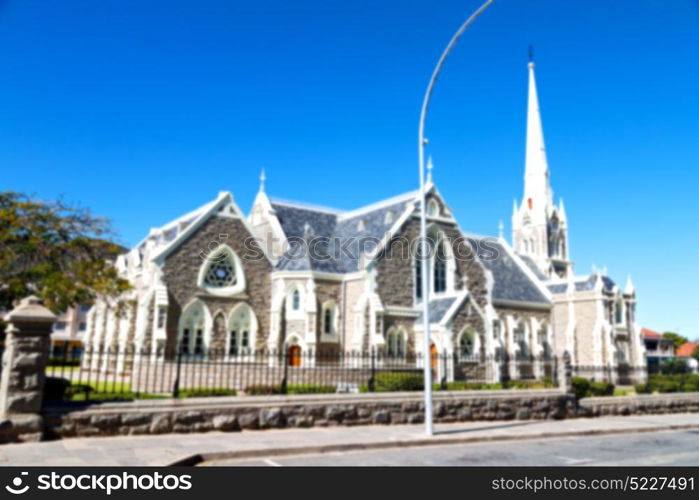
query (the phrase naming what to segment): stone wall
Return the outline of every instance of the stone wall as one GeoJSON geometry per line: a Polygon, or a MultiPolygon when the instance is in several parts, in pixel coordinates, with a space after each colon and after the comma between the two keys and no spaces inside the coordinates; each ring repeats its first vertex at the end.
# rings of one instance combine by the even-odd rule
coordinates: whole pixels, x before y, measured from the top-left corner
{"type": "Polygon", "coordinates": [[[643,395],[632,396],[584,398],[579,401],[579,410],[580,416],[593,417],[612,415],[637,415],[699,412],[699,393],[675,393],[671,394],[643,395]]]}
{"type": "Polygon", "coordinates": [[[255,241],[245,245],[246,238],[252,236],[240,219],[222,216],[216,216],[211,218],[166,258],[163,270],[163,280],[168,289],[169,305],[167,324],[168,346],[173,350],[176,343],[180,313],[189,301],[199,297],[206,305],[213,318],[220,310],[226,318],[237,303],[246,302],[253,310],[258,321],[257,340],[257,348],[265,346],[269,329],[270,291],[270,275],[273,268],[267,258],[260,258],[261,250],[255,241]],[[243,293],[230,297],[220,297],[207,294],[197,286],[198,274],[203,262],[203,256],[214,247],[216,243],[224,243],[231,247],[241,259],[246,281],[246,289],[243,293]]]}
{"type": "MultiPolygon", "coordinates": [[[[414,280],[414,262],[411,253],[407,250],[414,247],[414,240],[419,237],[420,221],[416,218],[411,218],[405,224],[399,233],[399,237],[407,239],[411,246],[389,243],[386,250],[378,259],[376,280],[378,293],[384,305],[409,307],[413,306],[414,280]],[[390,251],[390,258],[385,254],[390,251]]],[[[455,289],[459,290],[463,288],[465,277],[469,293],[482,308],[486,306],[488,299],[487,282],[484,267],[476,257],[469,243],[464,239],[456,226],[439,223],[439,228],[452,243],[452,253],[457,256],[454,279],[455,289]]]]}
{"type": "MultiPolygon", "coordinates": [[[[188,400],[157,400],[102,404],[95,407],[49,407],[44,410],[45,437],[50,439],[71,437],[221,431],[230,431],[292,427],[419,423],[423,421],[422,393],[336,395],[204,398],[188,400]]],[[[554,390],[522,390],[518,391],[474,391],[440,392],[434,396],[435,422],[441,423],[465,421],[549,419],[573,418],[576,414],[574,397],[554,390]]]]}

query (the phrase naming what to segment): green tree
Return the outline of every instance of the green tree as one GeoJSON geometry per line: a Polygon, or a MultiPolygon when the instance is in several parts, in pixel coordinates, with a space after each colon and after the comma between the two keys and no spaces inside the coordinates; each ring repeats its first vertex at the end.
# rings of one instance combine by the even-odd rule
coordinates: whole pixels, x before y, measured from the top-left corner
{"type": "Polygon", "coordinates": [[[111,261],[124,249],[108,240],[116,236],[108,220],[93,216],[89,210],[60,201],[46,201],[35,200],[24,194],[8,191],[0,193],[0,310],[9,310],[17,300],[32,294],[42,299],[47,307],[56,312],[61,312],[71,306],[90,301],[98,297],[115,298],[130,288],[127,281],[119,277],[111,261]]]}
{"type": "Polygon", "coordinates": [[[676,350],[682,345],[688,341],[688,339],[679,335],[679,334],[672,332],[666,332],[664,333],[663,334],[663,338],[672,339],[673,341],[675,351],[676,350]]]}

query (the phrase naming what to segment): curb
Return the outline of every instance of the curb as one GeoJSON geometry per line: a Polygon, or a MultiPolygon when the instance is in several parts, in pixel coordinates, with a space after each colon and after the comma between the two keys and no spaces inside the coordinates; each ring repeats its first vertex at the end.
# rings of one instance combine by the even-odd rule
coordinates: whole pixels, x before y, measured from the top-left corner
{"type": "Polygon", "coordinates": [[[313,446],[299,446],[275,449],[260,449],[193,454],[171,463],[167,466],[195,466],[210,461],[228,459],[242,459],[266,457],[276,457],[294,455],[312,455],[328,453],[367,450],[376,450],[397,448],[479,443],[483,442],[520,441],[539,439],[592,436],[673,431],[682,430],[699,429],[699,424],[684,424],[680,425],[669,425],[661,427],[642,427],[622,429],[596,429],[576,431],[546,432],[533,435],[516,435],[440,438],[422,438],[380,442],[333,444],[313,446]]]}

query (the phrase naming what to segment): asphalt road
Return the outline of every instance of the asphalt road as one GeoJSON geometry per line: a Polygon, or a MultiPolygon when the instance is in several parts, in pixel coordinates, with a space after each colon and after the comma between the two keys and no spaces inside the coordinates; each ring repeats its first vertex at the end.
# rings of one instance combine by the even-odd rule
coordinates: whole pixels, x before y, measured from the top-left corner
{"type": "Polygon", "coordinates": [[[612,435],[593,437],[553,438],[533,440],[434,446],[312,455],[278,457],[238,460],[225,460],[203,465],[268,466],[480,466],[509,466],[538,465],[542,466],[627,465],[631,466],[640,465],[655,466],[668,465],[699,465],[699,430],[612,435]]]}

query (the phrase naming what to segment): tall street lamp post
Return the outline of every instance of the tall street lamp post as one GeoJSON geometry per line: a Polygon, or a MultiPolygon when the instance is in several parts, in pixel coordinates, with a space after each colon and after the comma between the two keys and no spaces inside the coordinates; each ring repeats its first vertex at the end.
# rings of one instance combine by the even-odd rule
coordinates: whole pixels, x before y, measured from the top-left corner
{"type": "Polygon", "coordinates": [[[423,348],[424,384],[425,428],[427,435],[433,435],[432,379],[432,359],[430,335],[429,298],[428,252],[426,224],[426,203],[424,159],[427,140],[424,136],[425,120],[432,92],[436,81],[446,59],[460,38],[469,26],[492,4],[494,0],[487,0],[465,21],[454,35],[444,50],[433,71],[423,101],[420,115],[418,145],[419,167],[421,201],[420,248],[422,284],[423,322],[423,330],[424,344],[423,348]]]}

